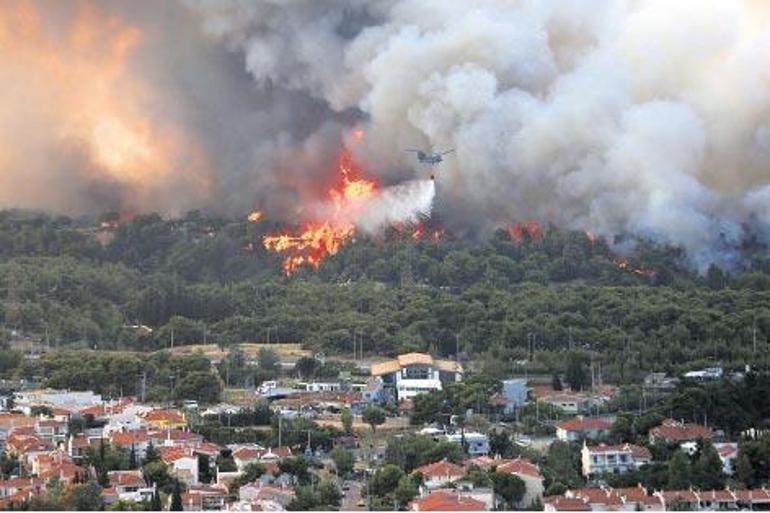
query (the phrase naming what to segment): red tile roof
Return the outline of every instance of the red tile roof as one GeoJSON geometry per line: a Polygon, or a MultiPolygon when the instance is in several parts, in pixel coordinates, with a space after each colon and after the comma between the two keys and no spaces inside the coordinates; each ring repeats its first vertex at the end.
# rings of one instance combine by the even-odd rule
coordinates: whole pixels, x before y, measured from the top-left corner
{"type": "Polygon", "coordinates": [[[286,446],[271,448],[261,448],[257,447],[243,446],[235,450],[232,454],[233,459],[242,460],[282,459],[292,456],[291,449],[286,446]]]}
{"type": "Polygon", "coordinates": [[[561,496],[553,498],[547,498],[546,501],[557,511],[591,511],[591,508],[585,499],[577,498],[569,498],[561,496]]]}
{"type": "Polygon", "coordinates": [[[146,412],[142,417],[149,422],[181,423],[185,423],[184,415],[178,410],[172,409],[157,409],[146,412]]]}
{"type": "Polygon", "coordinates": [[[487,456],[478,456],[464,461],[466,467],[473,465],[485,470],[489,469],[496,465],[499,465],[510,460],[497,459],[487,456]]]}
{"type": "Polygon", "coordinates": [[[419,467],[412,472],[415,473],[420,473],[426,478],[444,478],[442,477],[458,478],[465,475],[465,469],[459,466],[445,460],[441,461],[419,467]]]}
{"type": "Polygon", "coordinates": [[[602,444],[592,447],[587,447],[590,453],[621,452],[630,452],[635,460],[650,460],[652,456],[649,450],[645,447],[632,444],[623,444],[613,445],[602,444]]]}
{"type": "Polygon", "coordinates": [[[735,490],[734,493],[738,499],[738,500],[743,501],[753,500],[756,501],[770,501],[770,492],[763,488],[758,489],[747,489],[735,490]]]}
{"type": "Polygon", "coordinates": [[[729,458],[737,455],[738,451],[738,445],[736,444],[724,443],[726,444],[719,444],[716,448],[719,455],[723,458],[729,458]]]}
{"type": "Polygon", "coordinates": [[[142,472],[138,470],[134,471],[114,471],[108,472],[108,477],[110,485],[114,487],[144,487],[146,484],[142,476],[142,472]]]}
{"type": "Polygon", "coordinates": [[[698,502],[698,496],[694,491],[690,490],[672,490],[668,491],[662,491],[657,493],[663,498],[667,505],[669,505],[675,502],[698,502]]]}
{"type": "Polygon", "coordinates": [[[453,492],[438,490],[423,498],[415,500],[410,503],[411,509],[415,511],[485,511],[486,505],[484,502],[453,492]]]}
{"type": "Polygon", "coordinates": [[[610,430],[613,424],[605,419],[597,418],[583,418],[577,417],[575,418],[557,423],[555,427],[568,431],[606,430],[610,430]]]}
{"type": "Polygon", "coordinates": [[[665,419],[660,426],[650,429],[650,436],[654,438],[659,438],[674,441],[681,441],[696,440],[701,438],[708,439],[712,438],[712,430],[705,426],[697,424],[679,422],[673,419],[665,419]]]}
{"type": "Polygon", "coordinates": [[[133,444],[135,445],[147,442],[149,438],[148,432],[145,430],[132,430],[134,431],[114,432],[109,435],[110,442],[113,444],[122,446],[129,447],[133,444]]]}
{"type": "Polygon", "coordinates": [[[505,461],[496,467],[496,472],[500,473],[519,474],[541,479],[542,479],[539,469],[539,467],[530,461],[525,459],[517,458],[517,459],[505,461]]]}
{"type": "Polygon", "coordinates": [[[158,447],[158,452],[162,460],[167,463],[171,463],[185,457],[190,457],[191,455],[190,451],[186,448],[182,447],[158,447]]]}
{"type": "Polygon", "coordinates": [[[727,490],[710,490],[698,492],[701,500],[709,501],[726,502],[734,502],[736,498],[731,491],[727,490]]]}

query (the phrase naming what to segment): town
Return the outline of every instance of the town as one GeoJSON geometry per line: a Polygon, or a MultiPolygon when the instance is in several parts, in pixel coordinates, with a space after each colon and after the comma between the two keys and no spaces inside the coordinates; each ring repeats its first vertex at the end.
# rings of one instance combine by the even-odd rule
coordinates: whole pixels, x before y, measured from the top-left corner
{"type": "MultiPolygon", "coordinates": [[[[719,387],[739,388],[751,395],[766,392],[766,374],[710,368],[674,376],[651,372],[638,387],[645,399],[629,405],[626,388],[603,383],[593,368],[571,367],[565,375],[515,375],[499,381],[474,370],[474,362],[440,358],[421,352],[340,362],[286,343],[262,347],[247,364],[260,367],[272,377],[243,390],[224,387],[220,396],[201,393],[206,387],[162,400],[148,399],[146,376],[140,376],[140,396],[104,396],[91,391],[36,388],[34,382],[5,380],[0,420],[0,505],[3,509],[156,510],[184,511],[376,510],[448,511],[517,510],[573,511],[770,509],[769,473],[770,437],[758,426],[747,429],[731,417],[698,420],[698,398],[689,397],[701,390],[708,401],[723,401],[719,387]],[[675,416],[683,409],[694,408],[687,420],[675,416]]],[[[187,348],[185,357],[209,362],[210,381],[217,381],[232,351],[187,348]]]]}

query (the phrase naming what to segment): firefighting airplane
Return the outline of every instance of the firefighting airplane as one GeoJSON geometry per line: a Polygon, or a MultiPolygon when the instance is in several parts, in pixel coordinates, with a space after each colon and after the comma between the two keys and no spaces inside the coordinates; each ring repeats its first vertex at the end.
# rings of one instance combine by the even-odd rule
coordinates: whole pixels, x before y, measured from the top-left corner
{"type": "Polygon", "coordinates": [[[425,164],[434,165],[438,164],[444,160],[443,156],[448,154],[454,152],[454,148],[453,148],[443,152],[428,152],[418,149],[407,149],[406,152],[413,152],[417,154],[417,158],[419,162],[425,164]]]}

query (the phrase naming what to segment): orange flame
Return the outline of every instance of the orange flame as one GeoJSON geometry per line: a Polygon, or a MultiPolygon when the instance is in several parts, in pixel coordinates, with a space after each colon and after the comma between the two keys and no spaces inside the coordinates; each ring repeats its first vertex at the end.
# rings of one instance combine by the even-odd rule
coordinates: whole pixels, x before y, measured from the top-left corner
{"type": "Polygon", "coordinates": [[[163,186],[175,170],[177,158],[184,159],[190,179],[202,194],[210,185],[205,177],[199,174],[206,158],[195,144],[190,144],[184,128],[159,117],[151,107],[156,100],[156,92],[149,81],[142,79],[132,68],[132,59],[142,46],[146,36],[141,29],[93,2],[70,2],[63,11],[72,14],[62,17],[61,30],[54,31],[40,2],[0,2],[0,68],[4,73],[5,90],[0,100],[0,186],[0,203],[9,195],[62,201],[60,191],[46,191],[46,173],[30,172],[25,183],[19,183],[17,169],[28,166],[31,160],[41,169],[48,169],[49,163],[42,158],[32,159],[27,145],[39,148],[75,147],[93,164],[78,171],[86,179],[104,179],[124,185],[129,197],[123,198],[122,210],[137,209],[145,201],[151,201],[153,187],[163,186]],[[27,136],[18,138],[19,126],[37,128],[27,136]]]}
{"type": "Polygon", "coordinates": [[[419,222],[414,225],[413,230],[411,235],[412,239],[417,241],[422,240],[429,240],[433,242],[437,242],[445,237],[445,230],[441,228],[430,229],[420,222],[419,222]]]}
{"type": "Polygon", "coordinates": [[[626,258],[619,257],[612,260],[618,269],[632,273],[641,276],[648,278],[653,278],[657,275],[657,271],[653,269],[644,267],[635,267],[629,264],[626,258]]]}
{"type": "Polygon", "coordinates": [[[248,215],[247,220],[252,223],[257,223],[261,221],[263,217],[263,213],[260,211],[253,211],[248,215]]]}
{"type": "Polygon", "coordinates": [[[543,234],[542,228],[538,222],[533,220],[531,220],[524,223],[519,223],[508,227],[507,230],[508,234],[515,243],[520,244],[524,241],[525,234],[532,240],[538,240],[542,238],[543,234]]]}
{"type": "Polygon", "coordinates": [[[263,245],[268,250],[286,254],[282,266],[285,273],[290,276],[305,264],[317,269],[326,256],[337,254],[340,249],[355,233],[355,226],[352,220],[360,203],[374,197],[378,191],[378,185],[376,181],[362,177],[362,171],[354,161],[350,150],[345,149],[340,156],[338,166],[340,181],[327,192],[332,208],[328,219],[309,221],[303,224],[297,233],[286,232],[268,235],[263,238],[263,245]]]}

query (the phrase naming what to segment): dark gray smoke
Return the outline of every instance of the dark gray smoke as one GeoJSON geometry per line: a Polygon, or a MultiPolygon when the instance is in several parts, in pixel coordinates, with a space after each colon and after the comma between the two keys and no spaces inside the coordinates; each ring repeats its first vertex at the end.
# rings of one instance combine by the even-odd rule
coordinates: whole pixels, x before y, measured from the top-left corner
{"type": "MultiPolygon", "coordinates": [[[[100,6],[141,30],[144,36],[131,55],[130,70],[149,90],[141,104],[152,125],[178,132],[161,178],[140,186],[114,174],[99,172],[100,163],[79,145],[41,128],[46,116],[0,125],[3,135],[32,127],[46,135],[21,144],[40,182],[52,177],[59,186],[40,193],[36,184],[14,185],[0,153],[0,201],[66,208],[129,200],[140,208],[174,212],[202,205],[232,212],[257,207],[273,214],[290,216],[330,178],[341,135],[355,126],[365,129],[367,139],[354,151],[387,184],[431,174],[418,165],[404,148],[457,148],[437,170],[437,210],[454,230],[485,231],[509,222],[531,219],[611,237],[620,234],[645,237],[685,247],[692,262],[701,269],[713,261],[728,266],[739,260],[739,246],[749,234],[767,242],[770,222],[770,7],[763,1],[704,0],[695,7],[688,2],[584,0],[396,0],[361,2],[353,0],[185,0],[181,3],[135,2],[100,6]]],[[[51,25],[59,30],[71,23],[73,7],[39,2],[51,25]]],[[[15,76],[1,59],[4,83],[15,76]]]]}

